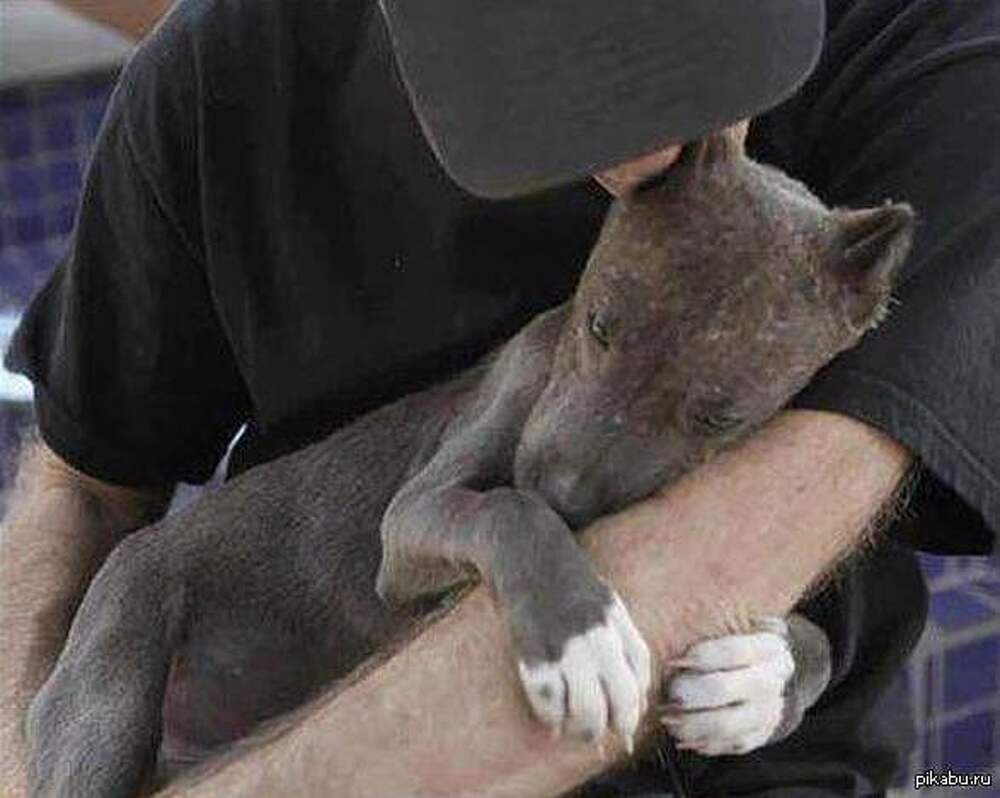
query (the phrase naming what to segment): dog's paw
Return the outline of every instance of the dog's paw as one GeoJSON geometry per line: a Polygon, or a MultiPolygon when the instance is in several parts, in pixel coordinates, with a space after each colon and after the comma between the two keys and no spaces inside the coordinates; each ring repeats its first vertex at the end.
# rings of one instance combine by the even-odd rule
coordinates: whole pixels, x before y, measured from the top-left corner
{"type": "Polygon", "coordinates": [[[588,741],[599,741],[610,726],[619,734],[630,752],[640,720],[645,711],[651,679],[651,660],[649,650],[618,595],[613,593],[603,622],[567,640],[558,661],[519,662],[520,677],[534,714],[557,734],[564,734],[588,741]]]}
{"type": "Polygon", "coordinates": [[[667,684],[665,705],[660,708],[660,719],[680,747],[705,755],[741,754],[757,749],[770,741],[781,726],[785,715],[785,690],[796,669],[788,639],[787,625],[782,619],[770,618],[761,622],[759,633],[737,635],[705,641],[694,646],[680,659],[669,664],[678,669],[667,684]]]}

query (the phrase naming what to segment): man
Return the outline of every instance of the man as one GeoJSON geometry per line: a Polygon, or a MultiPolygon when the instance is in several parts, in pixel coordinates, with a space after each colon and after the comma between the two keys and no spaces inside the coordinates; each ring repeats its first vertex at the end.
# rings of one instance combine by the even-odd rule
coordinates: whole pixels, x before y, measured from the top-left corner
{"type": "MultiPolygon", "coordinates": [[[[23,712],[57,654],[76,603],[113,542],[160,511],[173,483],[205,479],[241,422],[250,425],[232,460],[235,473],[314,439],[350,417],[461,368],[571,289],[608,200],[583,174],[596,171],[617,194],[633,191],[668,167],[677,141],[764,111],[795,88],[811,68],[823,27],[818,2],[645,2],[610,11],[603,3],[386,2],[381,12],[358,0],[306,0],[296,3],[185,0],[148,41],[123,74],[94,156],[71,253],[28,312],[8,362],[33,378],[43,447],[21,468],[19,506],[5,532],[0,624],[5,656],[0,677],[5,778],[18,785],[23,712]]],[[[725,601],[756,595],[746,580],[755,573],[774,573],[774,596],[800,591],[858,539],[915,456],[928,473],[915,500],[931,544],[957,551],[986,551],[1000,522],[1000,430],[990,422],[997,382],[998,204],[1000,118],[994,106],[1000,21],[992,4],[829,0],[824,51],[807,84],[752,126],[751,150],[802,178],[831,203],[865,205],[891,198],[911,201],[925,220],[891,317],[866,343],[823,374],[799,401],[785,419],[667,505],[675,519],[695,505],[730,557],[684,562],[708,605],[690,610],[691,626],[711,627],[725,601]],[[783,520],[762,537],[762,506],[783,520]]],[[[906,740],[878,728],[874,707],[922,624],[923,589],[909,554],[889,548],[855,569],[816,606],[840,651],[829,696],[794,739],[725,765],[688,758],[684,764],[699,791],[811,788],[814,794],[870,794],[882,788],[906,740]]],[[[599,787],[618,795],[667,786],[655,767],[599,787]]]]}

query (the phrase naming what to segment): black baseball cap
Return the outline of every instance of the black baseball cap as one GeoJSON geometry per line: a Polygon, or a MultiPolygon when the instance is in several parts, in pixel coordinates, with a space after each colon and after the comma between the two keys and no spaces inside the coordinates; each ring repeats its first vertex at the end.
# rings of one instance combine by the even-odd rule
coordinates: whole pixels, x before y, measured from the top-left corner
{"type": "Polygon", "coordinates": [[[400,71],[425,134],[443,167],[458,184],[482,197],[504,198],[569,181],[672,142],[686,141],[774,106],[802,84],[818,59],[824,31],[824,0],[380,0],[400,71]]]}

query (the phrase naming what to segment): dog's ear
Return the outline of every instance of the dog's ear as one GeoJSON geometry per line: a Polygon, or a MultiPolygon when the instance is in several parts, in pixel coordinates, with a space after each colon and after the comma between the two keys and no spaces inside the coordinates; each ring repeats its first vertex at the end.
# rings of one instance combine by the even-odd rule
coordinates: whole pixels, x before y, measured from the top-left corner
{"type": "Polygon", "coordinates": [[[725,157],[740,157],[745,155],[746,140],[749,132],[750,120],[743,120],[715,134],[714,137],[718,142],[716,146],[724,149],[725,157]]]}
{"type": "Polygon", "coordinates": [[[833,275],[841,285],[849,321],[855,329],[864,330],[876,325],[881,319],[891,292],[896,274],[909,252],[913,233],[915,215],[911,206],[901,203],[887,204],[881,207],[861,210],[837,210],[832,213],[838,229],[829,264],[833,275]]]}
{"type": "Polygon", "coordinates": [[[712,164],[737,160],[745,157],[745,144],[749,128],[749,121],[745,120],[720,131],[710,133],[685,145],[678,161],[678,166],[685,166],[697,172],[712,164]]]}

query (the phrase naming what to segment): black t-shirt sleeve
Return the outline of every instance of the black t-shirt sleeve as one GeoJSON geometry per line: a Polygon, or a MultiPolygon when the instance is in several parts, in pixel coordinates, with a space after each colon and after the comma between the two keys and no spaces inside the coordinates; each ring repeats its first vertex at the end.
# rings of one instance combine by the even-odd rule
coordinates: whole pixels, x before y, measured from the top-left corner
{"type": "Polygon", "coordinates": [[[1000,528],[1000,184],[1000,19],[993,3],[915,4],[902,11],[887,3],[857,2],[833,29],[825,58],[803,93],[786,109],[762,123],[799,158],[799,174],[832,204],[856,207],[879,204],[887,199],[911,202],[920,217],[913,250],[902,275],[888,320],[823,372],[797,400],[796,406],[844,413],[876,425],[909,447],[919,458],[928,475],[917,493],[917,518],[923,528],[922,546],[947,551],[988,552],[1000,528]]]}
{"type": "MultiPolygon", "coordinates": [[[[43,439],[61,456],[80,470],[114,483],[136,485],[207,480],[248,408],[246,392],[217,315],[195,242],[180,221],[170,196],[151,176],[143,150],[135,145],[126,114],[138,89],[142,61],[131,64],[113,98],[89,168],[70,251],[27,311],[7,356],[8,367],[28,375],[34,383],[37,417],[43,439]]],[[[177,129],[163,129],[164,141],[177,140],[177,129]]]]}

